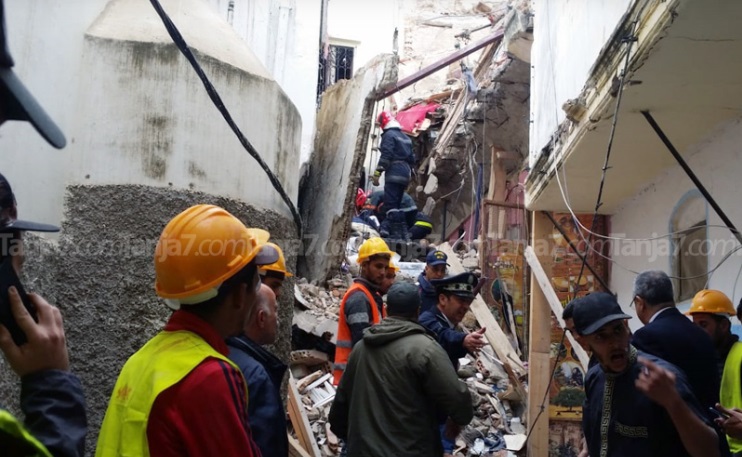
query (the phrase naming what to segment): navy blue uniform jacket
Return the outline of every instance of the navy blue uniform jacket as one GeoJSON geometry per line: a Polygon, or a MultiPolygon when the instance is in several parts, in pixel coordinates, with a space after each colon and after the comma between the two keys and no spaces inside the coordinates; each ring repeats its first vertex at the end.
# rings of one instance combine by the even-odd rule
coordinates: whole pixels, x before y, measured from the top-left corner
{"type": "Polygon", "coordinates": [[[288,456],[288,445],[286,415],[280,394],[280,388],[287,366],[272,354],[248,338],[243,336],[228,339],[227,343],[230,348],[229,358],[241,369],[248,386],[248,419],[254,441],[260,449],[263,456],[270,456],[283,457],[288,456]]]}
{"type": "Polygon", "coordinates": [[[437,307],[438,297],[434,286],[432,285],[423,272],[418,277],[418,288],[421,300],[421,308],[420,310],[421,314],[437,307]]]}
{"type": "MultiPolygon", "coordinates": [[[[21,379],[21,409],[25,416],[24,427],[56,457],[75,457],[84,455],[87,430],[86,406],[81,384],[78,378],[70,372],[55,370],[49,370],[25,376],[21,379]]],[[[11,438],[7,435],[0,433],[0,454],[4,455],[1,450],[11,449],[14,444],[4,441],[11,438]]]]}
{"type": "Polygon", "coordinates": [[[463,343],[465,337],[464,333],[451,328],[448,322],[436,305],[435,307],[421,314],[418,322],[432,334],[447,353],[455,369],[458,370],[459,364],[458,360],[467,354],[467,350],[464,348],[463,343]]]}

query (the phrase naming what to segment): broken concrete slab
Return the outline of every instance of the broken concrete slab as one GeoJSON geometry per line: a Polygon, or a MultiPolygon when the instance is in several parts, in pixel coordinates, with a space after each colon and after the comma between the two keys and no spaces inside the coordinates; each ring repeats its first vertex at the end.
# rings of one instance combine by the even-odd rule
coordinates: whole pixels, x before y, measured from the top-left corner
{"type": "Polygon", "coordinates": [[[397,81],[398,55],[380,55],[359,71],[353,79],[339,82],[329,88],[322,96],[322,105],[317,116],[315,146],[309,162],[308,173],[301,186],[299,206],[304,223],[304,251],[298,266],[299,274],[310,281],[321,281],[333,275],[339,267],[345,255],[345,248],[350,229],[353,205],[361,169],[364,162],[372,126],[376,95],[382,87],[387,87],[397,81]]]}

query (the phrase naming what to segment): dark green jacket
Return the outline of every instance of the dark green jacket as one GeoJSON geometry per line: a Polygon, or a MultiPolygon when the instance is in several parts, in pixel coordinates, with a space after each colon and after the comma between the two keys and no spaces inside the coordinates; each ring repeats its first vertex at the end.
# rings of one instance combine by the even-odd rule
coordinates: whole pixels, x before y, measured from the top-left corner
{"type": "Polygon", "coordinates": [[[329,416],[332,430],[339,437],[346,440],[349,457],[424,457],[443,456],[437,416],[445,414],[459,425],[468,425],[474,414],[468,387],[459,380],[445,352],[436,341],[427,334],[424,328],[415,322],[395,317],[388,317],[377,325],[367,329],[362,340],[354,347],[339,385],[329,416]]]}

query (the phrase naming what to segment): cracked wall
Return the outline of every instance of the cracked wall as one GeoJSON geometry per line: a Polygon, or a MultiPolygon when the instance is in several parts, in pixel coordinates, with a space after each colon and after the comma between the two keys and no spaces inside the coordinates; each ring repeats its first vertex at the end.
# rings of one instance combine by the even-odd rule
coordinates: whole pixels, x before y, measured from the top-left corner
{"type": "Polygon", "coordinates": [[[338,272],[344,256],[347,237],[353,212],[353,203],[368,145],[370,131],[374,122],[373,115],[377,90],[397,82],[397,65],[398,59],[396,55],[379,55],[351,79],[334,84],[322,96],[322,104],[317,116],[315,146],[307,168],[307,173],[302,179],[299,204],[304,224],[304,250],[298,266],[299,275],[311,281],[321,281],[338,272]]]}

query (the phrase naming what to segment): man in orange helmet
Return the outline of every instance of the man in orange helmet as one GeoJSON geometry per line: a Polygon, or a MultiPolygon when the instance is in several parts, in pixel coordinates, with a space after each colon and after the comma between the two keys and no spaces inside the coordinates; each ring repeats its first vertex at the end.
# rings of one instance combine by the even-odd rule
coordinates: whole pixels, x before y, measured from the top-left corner
{"type": "Polygon", "coordinates": [[[258,267],[276,262],[279,256],[274,248],[264,245],[235,217],[224,209],[211,205],[196,205],[179,214],[166,225],[157,244],[155,259],[156,292],[174,312],[165,327],[126,362],[116,383],[100,432],[96,453],[99,457],[129,455],[172,456],[261,455],[251,435],[247,414],[246,382],[239,369],[227,356],[229,350],[224,340],[239,333],[260,286],[258,267]]]}
{"type": "Polygon", "coordinates": [[[373,178],[373,184],[378,185],[381,174],[385,173],[384,194],[384,209],[386,216],[380,227],[381,236],[404,240],[409,239],[405,214],[401,206],[405,191],[411,180],[412,170],[416,165],[416,161],[412,148],[412,142],[408,136],[402,132],[400,125],[389,112],[384,111],[377,117],[377,123],[383,131],[379,148],[380,156],[373,178]]]}
{"type": "MultiPolygon", "coordinates": [[[[735,315],[736,311],[730,299],[722,291],[705,289],[698,292],[694,297],[688,314],[692,316],[693,322],[709,334],[717,350],[719,373],[721,377],[721,386],[719,396],[720,404],[727,408],[742,408],[742,345],[738,336],[731,333],[731,324],[730,317],[735,315]]],[[[742,456],[742,439],[731,437],[737,434],[727,429],[734,424],[727,419],[718,422],[727,435],[727,440],[732,456],[742,456]]]]}
{"type": "Polygon", "coordinates": [[[378,324],[383,316],[383,301],[379,289],[383,284],[393,253],[382,238],[376,237],[365,240],[360,247],[357,261],[361,268],[360,275],[346,292],[340,304],[338,328],[334,364],[334,384],[338,385],[346,366],[349,355],[353,346],[362,339],[364,330],[372,325],[378,324]]]}
{"type": "Polygon", "coordinates": [[[274,243],[267,243],[267,246],[270,246],[278,252],[278,260],[270,265],[261,266],[259,269],[262,283],[271,288],[277,299],[280,299],[282,292],[282,287],[285,279],[293,275],[287,270],[283,252],[279,246],[274,243]]]}

